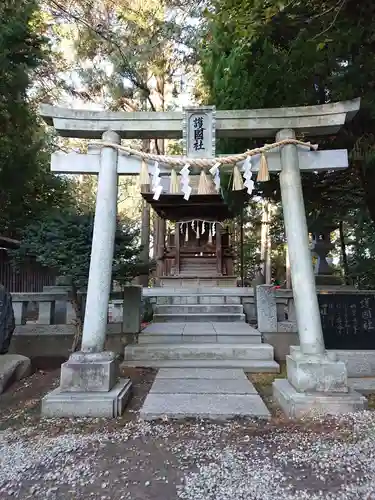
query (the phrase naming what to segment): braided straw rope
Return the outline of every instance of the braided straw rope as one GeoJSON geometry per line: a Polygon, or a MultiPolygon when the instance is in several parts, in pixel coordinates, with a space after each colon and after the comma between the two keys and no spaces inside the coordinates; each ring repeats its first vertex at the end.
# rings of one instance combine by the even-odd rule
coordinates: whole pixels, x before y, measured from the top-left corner
{"type": "Polygon", "coordinates": [[[311,150],[316,150],[318,146],[307,142],[300,141],[296,139],[285,139],[280,141],[247,151],[243,153],[234,155],[202,159],[204,158],[188,158],[190,157],[179,158],[171,156],[147,153],[136,150],[132,148],[105,141],[93,141],[89,143],[103,147],[111,147],[132,156],[136,156],[146,161],[155,161],[172,166],[182,166],[186,165],[204,168],[211,167],[216,164],[227,165],[234,165],[239,162],[246,160],[247,157],[261,154],[281,146],[290,145],[299,145],[307,147],[311,150]]]}

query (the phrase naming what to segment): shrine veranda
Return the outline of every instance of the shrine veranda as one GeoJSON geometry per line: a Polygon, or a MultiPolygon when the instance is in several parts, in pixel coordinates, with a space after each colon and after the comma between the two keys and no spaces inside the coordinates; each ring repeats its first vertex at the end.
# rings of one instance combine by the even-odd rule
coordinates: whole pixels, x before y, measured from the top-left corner
{"type": "MultiPolygon", "coordinates": [[[[251,194],[253,184],[252,173],[258,172],[258,180],[267,180],[269,172],[280,172],[280,184],[294,295],[295,311],[300,347],[292,349],[287,359],[287,379],[274,381],[274,396],[286,413],[295,416],[314,408],[329,412],[353,411],[365,407],[365,398],[348,389],[346,365],[325,350],[311,258],[301,182],[300,170],[309,171],[342,169],[348,166],[347,150],[319,151],[305,142],[310,137],[334,134],[357,113],[360,104],[358,100],[310,107],[234,111],[215,111],[213,107],[187,109],[182,113],[114,113],[70,110],[43,106],[41,112],[44,119],[62,136],[92,139],[95,143],[86,154],[60,152],[52,154],[51,169],[56,173],[99,174],[95,217],[84,327],[81,352],[72,354],[69,360],[62,366],[60,387],[45,398],[43,408],[45,415],[98,415],[116,416],[123,411],[130,389],[130,381],[116,378],[116,362],[114,354],[104,350],[117,206],[117,175],[141,175],[142,194],[162,218],[176,220],[176,235],[181,233],[181,224],[199,218],[195,215],[205,207],[208,217],[200,217],[201,225],[192,224],[200,244],[203,263],[216,253],[216,286],[220,286],[220,279],[233,277],[223,263],[220,222],[226,215],[219,192],[221,171],[228,168],[232,171],[234,192],[251,194]],[[247,154],[230,166],[222,165],[215,153],[215,137],[260,137],[281,144],[270,151],[263,151],[249,159],[247,154]],[[139,153],[124,151],[119,146],[122,138],[182,138],[184,142],[184,157],[146,158],[139,153]],[[295,136],[304,136],[304,143],[298,144],[295,136]]],[[[154,324],[158,335],[181,329],[181,336],[195,318],[205,336],[211,325],[216,340],[228,321],[240,330],[245,328],[246,346],[210,343],[194,344],[189,347],[178,344],[180,365],[173,362],[155,366],[203,368],[248,367],[235,353],[245,352],[252,367],[261,366],[257,360],[262,360],[271,367],[272,347],[261,343],[259,332],[244,323],[240,307],[219,302],[216,307],[205,305],[203,310],[198,287],[195,294],[198,301],[191,303],[192,312],[185,306],[178,312],[172,296],[178,296],[178,289],[171,293],[172,303],[160,312],[164,322],[154,324]],[[229,362],[221,365],[211,355],[217,347],[221,349],[219,358],[229,362]]],[[[168,361],[171,345],[130,346],[124,360],[131,366],[144,366],[149,355],[154,361],[158,356],[168,361]]],[[[164,411],[172,416],[178,414],[178,406],[187,400],[170,394],[172,409],[158,408],[160,397],[151,393],[144,415],[152,419],[164,411]]],[[[184,280],[180,236],[175,236],[174,277],[184,280]]],[[[250,390],[246,400],[246,414],[250,414],[253,403],[263,416],[264,410],[259,400],[250,404],[250,390]]],[[[207,411],[198,403],[197,416],[207,411]]],[[[207,266],[207,278],[215,268],[207,266]]],[[[234,406],[242,404],[242,400],[234,399],[234,406]]],[[[192,272],[191,263],[184,261],[188,269],[192,272]]],[[[189,233],[185,231],[185,241],[189,243],[189,233]]],[[[267,299],[256,298],[267,306],[267,299]]],[[[194,286],[205,286],[198,281],[194,286]]],[[[194,270],[201,275],[201,268],[194,270]]]]}

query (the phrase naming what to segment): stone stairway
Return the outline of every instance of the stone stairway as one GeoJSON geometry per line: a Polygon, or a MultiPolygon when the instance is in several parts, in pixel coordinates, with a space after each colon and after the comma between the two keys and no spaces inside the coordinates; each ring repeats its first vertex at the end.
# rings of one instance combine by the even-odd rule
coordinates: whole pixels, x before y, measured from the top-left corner
{"type": "Polygon", "coordinates": [[[170,297],[160,297],[154,308],[154,322],[177,322],[181,323],[202,322],[245,322],[245,317],[240,299],[241,297],[220,295],[220,291],[216,291],[212,288],[212,293],[208,292],[202,293],[198,291],[193,291],[183,294],[171,291],[170,297]]]}
{"type": "Polygon", "coordinates": [[[279,372],[279,365],[274,360],[273,346],[262,343],[261,334],[245,322],[245,317],[240,299],[232,293],[228,297],[219,288],[210,292],[195,291],[188,293],[171,292],[170,296],[159,297],[155,309],[154,322],[142,331],[138,337],[138,343],[126,346],[124,354],[124,365],[133,367],[210,368],[239,368],[249,372],[279,372]]]}
{"type": "Polygon", "coordinates": [[[124,363],[125,366],[141,367],[152,367],[156,368],[165,367],[172,367],[176,368],[183,367],[224,368],[240,368],[247,372],[279,372],[279,365],[274,360],[274,356],[273,347],[267,344],[251,345],[253,344],[240,344],[198,343],[191,344],[181,343],[166,343],[160,344],[152,343],[148,344],[129,345],[125,348],[124,363]]]}
{"type": "Polygon", "coordinates": [[[245,318],[242,305],[234,305],[226,304],[216,305],[212,304],[208,305],[196,304],[194,305],[156,305],[154,312],[154,322],[222,322],[244,322],[245,318]]]}
{"type": "Polygon", "coordinates": [[[138,337],[138,345],[153,344],[183,344],[211,343],[228,344],[262,344],[260,332],[243,322],[239,322],[235,324],[235,330],[233,330],[233,325],[226,322],[218,323],[188,323],[169,323],[165,324],[157,323],[150,324],[138,337]]]}
{"type": "Polygon", "coordinates": [[[216,259],[212,258],[202,257],[197,256],[195,257],[189,257],[181,258],[180,267],[180,275],[185,276],[204,276],[211,277],[217,275],[216,259]]]}

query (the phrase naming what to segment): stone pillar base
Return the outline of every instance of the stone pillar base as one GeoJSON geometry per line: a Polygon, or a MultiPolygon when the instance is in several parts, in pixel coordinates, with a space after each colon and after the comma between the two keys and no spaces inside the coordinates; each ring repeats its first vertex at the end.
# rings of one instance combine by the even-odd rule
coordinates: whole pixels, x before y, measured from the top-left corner
{"type": "Polygon", "coordinates": [[[348,393],[347,371],[345,363],[341,361],[337,361],[335,353],[329,353],[327,352],[323,355],[307,355],[302,353],[299,347],[292,346],[290,352],[292,353],[286,357],[287,371],[287,378],[291,385],[299,392],[306,392],[313,393],[317,392],[330,393],[348,393]]]}
{"type": "Polygon", "coordinates": [[[110,352],[92,353],[78,352],[72,354],[67,362],[62,365],[61,372],[60,386],[42,399],[42,415],[49,417],[116,417],[122,414],[131,393],[131,381],[127,379],[118,379],[118,369],[115,354],[110,352]]]}
{"type": "Polygon", "coordinates": [[[348,413],[367,409],[367,399],[354,390],[347,393],[309,393],[297,392],[295,388],[286,379],[278,379],[273,382],[273,397],[286,415],[290,418],[298,418],[318,413],[334,415],[348,413]]]}
{"type": "Polygon", "coordinates": [[[287,380],[283,379],[275,380],[273,384],[273,396],[287,416],[291,418],[297,418],[307,414],[316,412],[326,414],[340,414],[364,409],[368,406],[366,398],[358,393],[348,388],[347,373],[345,362],[337,361],[335,353],[327,352],[321,355],[305,355],[299,347],[291,347],[291,354],[287,356],[287,380]]]}

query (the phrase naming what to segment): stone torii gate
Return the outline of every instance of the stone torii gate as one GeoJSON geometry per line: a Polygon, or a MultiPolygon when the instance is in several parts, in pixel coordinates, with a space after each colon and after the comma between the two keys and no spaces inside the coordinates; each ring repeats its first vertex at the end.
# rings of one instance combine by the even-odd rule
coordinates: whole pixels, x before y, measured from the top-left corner
{"type": "MultiPolygon", "coordinates": [[[[56,153],[52,155],[51,169],[56,173],[99,174],[86,310],[81,352],[72,354],[68,362],[62,366],[60,387],[43,399],[42,411],[47,415],[75,415],[116,416],[122,412],[130,390],[130,383],[126,379],[116,383],[115,355],[104,351],[116,219],[117,187],[118,175],[138,175],[141,169],[141,159],[123,153],[105,143],[119,144],[123,138],[181,138],[183,131],[182,113],[175,112],[153,113],[115,113],[69,110],[43,105],[41,113],[46,122],[54,127],[61,136],[104,140],[103,147],[90,149],[87,155],[75,153],[56,153]]],[[[293,287],[300,348],[293,350],[287,361],[288,380],[274,386],[274,393],[284,410],[290,412],[294,405],[318,405],[329,410],[333,408],[347,410],[363,407],[363,399],[356,393],[348,393],[346,365],[327,355],[325,349],[310,252],[301,181],[300,170],[313,171],[346,168],[348,163],[347,150],[325,151],[309,151],[295,144],[287,144],[266,155],[270,172],[280,172],[280,184],[293,287]]],[[[215,128],[217,137],[276,137],[276,142],[287,139],[295,139],[296,133],[311,136],[334,134],[357,113],[361,102],[357,100],[318,106],[241,111],[216,111],[216,127],[211,126],[212,134],[204,140],[213,141],[215,128]]],[[[260,155],[253,157],[252,171],[258,171],[261,160],[260,155]]],[[[170,169],[160,161],[159,166],[161,175],[168,173],[170,169]]],[[[207,113],[197,108],[194,113],[207,113]]]]}

